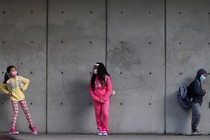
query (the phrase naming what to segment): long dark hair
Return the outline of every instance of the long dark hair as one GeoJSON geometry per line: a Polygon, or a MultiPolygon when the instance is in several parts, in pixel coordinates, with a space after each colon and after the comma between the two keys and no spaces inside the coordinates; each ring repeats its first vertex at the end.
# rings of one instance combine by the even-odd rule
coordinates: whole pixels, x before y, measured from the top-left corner
{"type": "Polygon", "coordinates": [[[93,72],[91,80],[91,84],[93,91],[95,88],[95,80],[98,75],[98,79],[101,83],[105,83],[106,81],[105,82],[105,77],[106,75],[110,76],[109,73],[108,73],[106,68],[103,63],[99,62],[95,63],[99,66],[97,66],[98,70],[98,72],[99,73],[95,74],[93,72]]]}
{"type": "Polygon", "coordinates": [[[10,76],[9,75],[12,68],[16,68],[15,69],[17,68],[14,66],[9,66],[9,68],[8,66],[5,74],[4,77],[4,82],[2,83],[7,84],[5,83],[9,80],[10,76]]]}

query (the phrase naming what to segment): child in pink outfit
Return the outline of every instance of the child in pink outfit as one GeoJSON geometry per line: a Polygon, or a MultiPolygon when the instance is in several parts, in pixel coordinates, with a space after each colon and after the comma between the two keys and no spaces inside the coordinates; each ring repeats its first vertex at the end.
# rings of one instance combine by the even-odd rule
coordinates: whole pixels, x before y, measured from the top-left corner
{"type": "Polygon", "coordinates": [[[93,70],[93,74],[91,80],[90,89],[90,93],[93,99],[94,103],[94,107],[96,120],[98,131],[98,135],[101,136],[107,136],[108,134],[109,128],[108,130],[109,112],[110,96],[112,92],[112,85],[111,78],[106,69],[103,63],[96,63],[94,66],[93,70]]]}

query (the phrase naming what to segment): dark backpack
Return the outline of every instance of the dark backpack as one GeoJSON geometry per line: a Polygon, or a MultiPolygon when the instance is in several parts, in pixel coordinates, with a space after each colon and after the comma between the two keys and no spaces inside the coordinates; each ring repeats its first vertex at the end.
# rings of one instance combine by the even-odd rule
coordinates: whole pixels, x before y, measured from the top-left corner
{"type": "Polygon", "coordinates": [[[179,87],[179,88],[177,96],[178,103],[183,110],[188,110],[192,108],[192,100],[189,96],[188,98],[188,85],[186,85],[179,87]]]}

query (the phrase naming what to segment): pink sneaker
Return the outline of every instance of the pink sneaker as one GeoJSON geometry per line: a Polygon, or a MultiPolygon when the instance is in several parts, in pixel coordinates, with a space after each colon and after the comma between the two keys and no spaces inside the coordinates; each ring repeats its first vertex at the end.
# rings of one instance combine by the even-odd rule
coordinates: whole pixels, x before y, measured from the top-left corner
{"type": "Polygon", "coordinates": [[[9,134],[14,135],[16,135],[20,133],[15,129],[10,129],[9,134]]]}
{"type": "Polygon", "coordinates": [[[34,126],[29,126],[30,131],[31,129],[32,134],[36,135],[37,133],[36,127],[34,126]]]}

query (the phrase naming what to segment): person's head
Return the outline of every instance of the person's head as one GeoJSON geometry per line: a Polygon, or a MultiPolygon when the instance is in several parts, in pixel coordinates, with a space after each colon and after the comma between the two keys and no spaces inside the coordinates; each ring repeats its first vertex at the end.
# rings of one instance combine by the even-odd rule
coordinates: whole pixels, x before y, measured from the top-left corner
{"type": "Polygon", "coordinates": [[[11,77],[16,77],[18,74],[15,66],[11,66],[7,67],[7,68],[4,78],[4,83],[6,83],[9,79],[11,77]]]}
{"type": "Polygon", "coordinates": [[[99,62],[95,63],[97,64],[94,64],[93,68],[93,72],[91,80],[91,85],[94,90],[95,88],[95,78],[98,77],[99,81],[103,83],[105,83],[105,75],[109,75],[106,69],[106,68],[103,63],[99,62]]]}
{"type": "Polygon", "coordinates": [[[196,76],[196,79],[200,81],[201,83],[202,81],[203,83],[204,79],[205,81],[208,75],[207,71],[204,69],[199,69],[196,76]]]}

